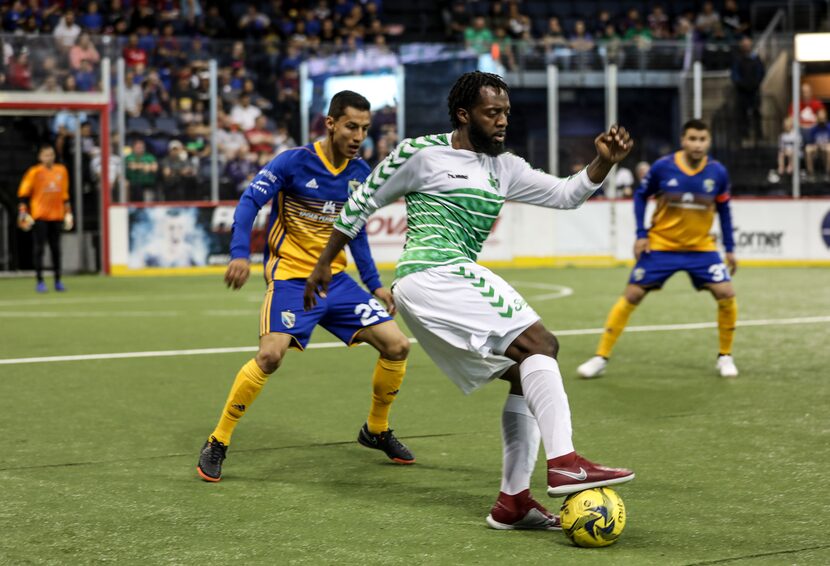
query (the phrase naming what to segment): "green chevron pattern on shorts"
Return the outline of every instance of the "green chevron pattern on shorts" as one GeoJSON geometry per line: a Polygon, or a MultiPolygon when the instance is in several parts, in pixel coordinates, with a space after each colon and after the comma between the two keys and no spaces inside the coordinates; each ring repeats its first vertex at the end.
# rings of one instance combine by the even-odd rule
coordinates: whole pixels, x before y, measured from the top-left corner
{"type": "Polygon", "coordinates": [[[462,265],[449,273],[460,276],[468,280],[474,288],[478,289],[482,297],[487,298],[493,298],[493,300],[488,302],[498,313],[501,318],[512,318],[513,312],[513,307],[506,303],[504,297],[496,293],[495,288],[487,282],[483,276],[477,276],[462,265]]]}

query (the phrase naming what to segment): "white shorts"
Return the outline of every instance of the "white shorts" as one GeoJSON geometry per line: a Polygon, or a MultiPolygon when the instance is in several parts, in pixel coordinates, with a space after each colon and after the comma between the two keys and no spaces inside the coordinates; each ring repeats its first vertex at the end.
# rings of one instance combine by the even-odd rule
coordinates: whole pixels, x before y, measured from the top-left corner
{"type": "Polygon", "coordinates": [[[514,362],[502,354],[522,332],[541,318],[506,281],[488,269],[475,263],[432,268],[405,276],[394,285],[393,291],[397,307],[414,336],[430,357],[466,395],[503,374],[514,362]]]}

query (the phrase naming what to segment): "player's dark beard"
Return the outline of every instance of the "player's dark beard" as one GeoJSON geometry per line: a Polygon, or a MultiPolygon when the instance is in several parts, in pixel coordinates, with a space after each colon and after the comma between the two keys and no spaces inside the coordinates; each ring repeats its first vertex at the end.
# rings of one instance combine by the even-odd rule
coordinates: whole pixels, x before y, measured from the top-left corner
{"type": "Polygon", "coordinates": [[[469,125],[469,135],[470,141],[475,151],[487,154],[493,156],[497,156],[505,151],[504,143],[495,141],[492,137],[488,135],[482,127],[473,119],[469,125]]]}

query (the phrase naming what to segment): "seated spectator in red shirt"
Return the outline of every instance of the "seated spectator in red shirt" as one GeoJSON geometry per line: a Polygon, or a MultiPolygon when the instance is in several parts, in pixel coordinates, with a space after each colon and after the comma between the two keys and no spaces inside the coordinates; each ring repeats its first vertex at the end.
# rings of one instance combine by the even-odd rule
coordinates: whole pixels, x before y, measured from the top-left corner
{"type": "MultiPolygon", "coordinates": [[[[802,139],[806,139],[808,133],[811,128],[816,125],[817,121],[818,112],[825,108],[824,104],[819,100],[813,97],[812,89],[809,83],[803,83],[801,86],[801,91],[799,111],[799,125],[802,135],[802,139]]],[[[788,109],[788,115],[792,116],[793,112],[793,106],[791,102],[788,109]]]]}
{"type": "Polygon", "coordinates": [[[32,75],[29,63],[29,58],[28,51],[24,48],[15,56],[10,59],[8,66],[8,80],[9,84],[13,89],[20,90],[32,90],[32,75]]]}
{"type": "Polygon", "coordinates": [[[147,52],[139,46],[139,39],[137,33],[131,33],[128,39],[128,43],[122,51],[126,66],[131,67],[138,65],[146,66],[148,62],[147,52]]]}
{"type": "Polygon", "coordinates": [[[270,155],[274,154],[275,142],[275,138],[274,133],[267,128],[267,118],[261,115],[256,118],[254,127],[246,131],[245,135],[251,150],[256,153],[266,153],[270,155]]]}

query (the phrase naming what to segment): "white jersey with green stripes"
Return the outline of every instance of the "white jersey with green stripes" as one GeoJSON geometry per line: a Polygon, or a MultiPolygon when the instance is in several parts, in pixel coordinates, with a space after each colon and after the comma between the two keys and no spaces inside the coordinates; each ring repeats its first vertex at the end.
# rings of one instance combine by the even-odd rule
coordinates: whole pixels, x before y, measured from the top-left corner
{"type": "Polygon", "coordinates": [[[407,212],[407,232],[404,250],[397,264],[396,279],[431,267],[474,262],[491,231],[505,201],[510,200],[554,208],[568,209],[580,206],[599,186],[590,181],[585,171],[567,178],[559,178],[534,169],[520,157],[509,153],[494,156],[451,147],[452,133],[406,139],[386,158],[354,192],[343,207],[335,228],[351,237],[356,235],[374,211],[403,197],[407,212]]]}

